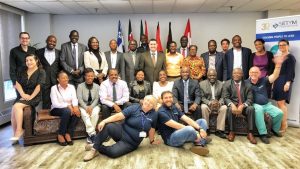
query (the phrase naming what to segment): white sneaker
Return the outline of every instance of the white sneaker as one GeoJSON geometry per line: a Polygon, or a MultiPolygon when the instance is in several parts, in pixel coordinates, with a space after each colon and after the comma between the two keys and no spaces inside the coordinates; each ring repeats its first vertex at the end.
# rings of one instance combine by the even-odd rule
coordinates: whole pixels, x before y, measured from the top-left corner
{"type": "Polygon", "coordinates": [[[84,162],[90,161],[91,160],[99,154],[97,150],[93,148],[89,151],[88,151],[84,157],[84,162]]]}

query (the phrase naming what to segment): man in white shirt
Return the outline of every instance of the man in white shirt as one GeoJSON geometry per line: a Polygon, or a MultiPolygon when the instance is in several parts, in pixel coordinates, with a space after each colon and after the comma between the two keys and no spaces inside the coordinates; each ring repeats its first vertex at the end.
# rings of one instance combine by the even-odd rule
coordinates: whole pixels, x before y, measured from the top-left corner
{"type": "Polygon", "coordinates": [[[108,69],[117,69],[120,74],[119,76],[123,79],[125,75],[124,74],[123,58],[123,54],[117,51],[117,41],[114,39],[112,39],[109,43],[110,51],[106,51],[105,54],[106,59],[108,64],[108,69]]]}

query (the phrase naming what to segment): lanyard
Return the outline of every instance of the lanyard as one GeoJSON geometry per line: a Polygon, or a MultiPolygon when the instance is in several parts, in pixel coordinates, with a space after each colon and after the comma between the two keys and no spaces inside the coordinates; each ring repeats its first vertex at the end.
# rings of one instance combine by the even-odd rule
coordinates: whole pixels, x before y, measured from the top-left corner
{"type": "Polygon", "coordinates": [[[141,110],[141,117],[142,121],[141,119],[142,125],[142,131],[146,131],[144,130],[145,128],[145,124],[147,117],[141,110]]]}

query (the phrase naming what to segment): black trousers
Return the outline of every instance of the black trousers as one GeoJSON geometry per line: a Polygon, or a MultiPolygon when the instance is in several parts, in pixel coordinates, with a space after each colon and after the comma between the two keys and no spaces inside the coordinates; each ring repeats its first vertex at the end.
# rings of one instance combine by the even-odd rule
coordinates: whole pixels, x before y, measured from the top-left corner
{"type": "Polygon", "coordinates": [[[55,108],[51,110],[50,113],[53,116],[60,116],[60,120],[61,119],[58,133],[61,135],[66,135],[64,134],[69,133],[73,138],[75,128],[78,121],[79,121],[79,117],[78,117],[75,115],[71,115],[71,112],[69,108],[55,108]]]}
{"type": "MultiPolygon", "coordinates": [[[[106,105],[103,104],[101,105],[102,119],[105,119],[111,116],[111,114],[114,110],[114,108],[112,107],[110,107],[106,105]]],[[[119,105],[119,106],[122,110],[129,106],[130,105],[132,104],[129,102],[127,102],[122,105],[119,105]]]]}
{"type": "MultiPolygon", "coordinates": [[[[189,116],[195,121],[201,118],[202,116],[201,108],[198,104],[197,107],[195,111],[190,113],[193,113],[191,115],[187,114],[185,114],[189,116]]],[[[178,104],[181,106],[182,110],[184,110],[184,107],[183,102],[182,104],[178,104]]],[[[190,106],[193,104],[188,104],[189,109],[190,107],[190,106]]]]}
{"type": "Polygon", "coordinates": [[[137,147],[130,144],[122,139],[123,132],[122,125],[118,123],[109,123],[105,125],[105,126],[102,130],[101,132],[100,132],[96,135],[93,147],[94,148],[100,152],[100,153],[112,158],[116,158],[131,152],[138,148],[137,147]],[[110,137],[116,142],[115,144],[110,146],[105,146],[101,144],[109,137],[110,137]]]}
{"type": "MultiPolygon", "coordinates": [[[[247,118],[248,129],[250,133],[251,132],[252,132],[254,128],[255,116],[255,110],[253,106],[249,106],[245,108],[244,107],[242,114],[243,115],[247,118]]],[[[235,125],[233,121],[233,117],[235,116],[232,112],[231,108],[229,106],[227,110],[228,112],[228,118],[229,126],[229,130],[232,131],[234,130],[234,125],[235,125]]]]}

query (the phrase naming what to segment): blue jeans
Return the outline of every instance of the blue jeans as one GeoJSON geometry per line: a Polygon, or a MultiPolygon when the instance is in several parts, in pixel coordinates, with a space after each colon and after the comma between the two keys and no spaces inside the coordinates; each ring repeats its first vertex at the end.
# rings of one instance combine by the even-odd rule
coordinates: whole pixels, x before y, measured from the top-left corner
{"type": "MultiPolygon", "coordinates": [[[[197,138],[197,131],[191,126],[185,126],[184,128],[177,130],[171,134],[170,138],[167,141],[167,145],[174,147],[179,147],[183,145],[184,143],[189,142],[194,142],[197,138]]],[[[206,131],[208,127],[207,128],[207,123],[205,119],[198,119],[196,122],[200,127],[206,131]]],[[[201,139],[201,141],[200,142],[205,144],[206,143],[205,139],[201,139]]]]}

